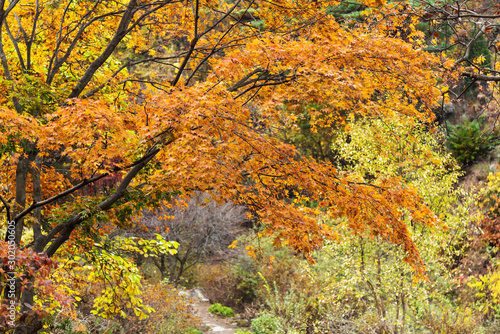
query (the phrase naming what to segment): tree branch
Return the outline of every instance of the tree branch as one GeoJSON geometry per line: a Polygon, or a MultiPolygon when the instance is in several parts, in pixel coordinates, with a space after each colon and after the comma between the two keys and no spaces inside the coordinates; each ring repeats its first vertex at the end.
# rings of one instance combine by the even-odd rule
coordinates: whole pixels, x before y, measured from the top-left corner
{"type": "Polygon", "coordinates": [[[159,62],[159,60],[175,59],[183,55],[182,54],[178,55],[169,57],[157,57],[145,59],[140,60],[132,62],[128,62],[128,63],[123,65],[112,74],[107,80],[97,87],[89,91],[83,95],[83,98],[87,98],[90,97],[99,91],[103,88],[115,77],[124,69],[130,66],[134,66],[140,64],[140,63],[153,62],[157,62],[163,64],[165,63],[159,62]]]}
{"type": "Polygon", "coordinates": [[[220,50],[227,47],[217,47],[222,41],[236,25],[240,23],[243,17],[248,11],[255,1],[256,0],[254,0],[250,2],[250,3],[245,10],[245,11],[236,21],[230,28],[225,31],[225,32],[219,39],[215,44],[209,53],[205,57],[205,58],[200,61],[186,81],[185,85],[187,86],[196,73],[207,60],[213,55],[220,50]]]}
{"type": "MultiPolygon", "coordinates": [[[[7,10],[3,9],[6,0],[2,0],[0,3],[0,18],[2,19],[0,22],[0,59],[4,72],[5,78],[9,81],[13,81],[11,76],[7,58],[5,52],[3,44],[2,33],[1,32],[3,24],[1,24],[5,18],[8,14],[8,12],[14,8],[18,1],[11,2],[7,10]]],[[[21,106],[17,98],[13,96],[12,100],[17,113],[21,114],[22,110],[21,106]]]]}
{"type": "Polygon", "coordinates": [[[49,63],[47,74],[46,83],[50,85],[60,67],[64,64],[76,46],[79,39],[85,30],[94,22],[95,18],[90,20],[85,24],[81,24],[85,19],[90,16],[91,13],[96,10],[97,6],[102,2],[97,0],[94,4],[92,9],[88,10],[81,18],[73,29],[69,29],[69,25],[68,27],[69,31],[63,36],[62,35],[64,21],[72,1],[69,2],[64,11],[61,21],[60,27],[58,32],[58,36],[56,46],[49,63]],[[62,57],[63,58],[58,58],[59,52],[62,42],[79,26],[78,32],[71,42],[68,48],[62,57]]]}
{"type": "Polygon", "coordinates": [[[33,23],[31,35],[28,41],[26,46],[27,48],[26,52],[27,56],[27,70],[30,71],[31,69],[31,50],[36,34],[36,29],[38,21],[38,20],[43,9],[44,8],[40,9],[40,7],[39,0],[36,0],[36,5],[35,3],[36,8],[35,15],[33,23]]]}
{"type": "Polygon", "coordinates": [[[263,73],[263,75],[267,74],[268,70],[260,68],[257,68],[251,72],[246,75],[236,83],[232,86],[227,89],[228,92],[234,92],[238,90],[238,89],[247,85],[255,81],[255,80],[248,83],[247,84],[247,80],[251,78],[254,75],[259,73],[263,73]]]}
{"type": "Polygon", "coordinates": [[[469,72],[464,72],[460,74],[463,76],[473,78],[478,80],[487,81],[492,81],[496,82],[500,81],[500,76],[492,76],[480,74],[477,74],[469,72]]]}
{"type": "Polygon", "coordinates": [[[10,207],[3,197],[0,194],[0,201],[2,202],[6,209],[7,219],[10,223],[11,220],[10,209],[10,207]]]}
{"type": "MultiPolygon", "coordinates": [[[[84,212],[75,213],[64,223],[55,227],[53,231],[51,231],[45,240],[45,246],[58,231],[60,234],[48,247],[46,252],[49,257],[53,256],[54,254],[65,241],[68,240],[71,234],[76,227],[94,214],[88,211],[82,211],[84,212]],[[57,232],[53,234],[53,232],[57,227],[57,232]]],[[[140,163],[136,164],[127,174],[122,181],[114,193],[95,208],[98,210],[106,211],[110,209],[114,203],[124,196],[127,188],[131,182],[137,175],[156,155],[161,149],[155,148],[150,151],[148,155],[142,158],[140,163]]],[[[170,141],[165,144],[167,145],[173,141],[170,141]]]]}
{"type": "Polygon", "coordinates": [[[456,65],[464,61],[468,60],[468,59],[470,55],[470,49],[471,51],[473,45],[484,33],[486,28],[489,26],[483,25],[479,30],[475,36],[469,41],[466,47],[466,51],[464,55],[464,56],[456,60],[454,63],[456,65]]]}
{"type": "MultiPolygon", "coordinates": [[[[175,77],[172,81],[170,85],[175,86],[181,78],[182,73],[187,65],[199,39],[212,30],[217,26],[231,14],[236,8],[240,4],[241,0],[238,0],[223,16],[212,25],[201,33],[197,34],[198,25],[195,21],[195,34],[192,40],[191,39],[190,47],[187,54],[179,68],[175,77]]],[[[199,15],[195,15],[196,19],[199,15]]]]}
{"type": "Polygon", "coordinates": [[[128,31],[128,27],[131,21],[136,10],[137,4],[137,0],[130,0],[120,22],[115,34],[105,49],[92,63],[87,69],[84,75],[80,79],[74,87],[68,98],[74,98],[79,96],[85,88],[90,81],[94,74],[104,63],[109,57],[121,41],[126,35],[128,31]]]}
{"type": "Polygon", "coordinates": [[[51,203],[70,194],[83,187],[87,185],[97,181],[109,175],[110,174],[106,173],[81,182],[73,187],[62,192],[54,196],[43,201],[38,202],[34,200],[32,204],[27,208],[14,217],[14,221],[16,222],[24,217],[32,211],[37,208],[51,203]]]}
{"type": "Polygon", "coordinates": [[[5,31],[6,29],[7,34],[13,45],[19,60],[20,65],[22,70],[25,71],[26,69],[25,65],[24,60],[20,51],[19,46],[17,41],[14,37],[11,31],[7,22],[8,21],[4,21],[5,31]]]}

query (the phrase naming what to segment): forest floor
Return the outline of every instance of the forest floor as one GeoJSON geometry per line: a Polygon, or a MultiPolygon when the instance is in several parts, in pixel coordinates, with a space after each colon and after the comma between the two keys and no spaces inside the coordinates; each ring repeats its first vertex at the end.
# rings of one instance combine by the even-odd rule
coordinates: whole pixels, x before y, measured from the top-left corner
{"type": "Polygon", "coordinates": [[[230,319],[227,320],[209,313],[208,309],[211,304],[208,302],[200,301],[196,301],[193,303],[193,307],[196,313],[195,313],[202,321],[201,327],[204,333],[207,334],[217,333],[218,334],[234,334],[237,329],[237,327],[230,323],[230,319]]]}

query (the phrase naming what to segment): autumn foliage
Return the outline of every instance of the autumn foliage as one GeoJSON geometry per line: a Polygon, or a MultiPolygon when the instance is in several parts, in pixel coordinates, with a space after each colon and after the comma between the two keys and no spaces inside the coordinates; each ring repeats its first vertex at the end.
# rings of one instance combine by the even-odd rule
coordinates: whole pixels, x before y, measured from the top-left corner
{"type": "MultiPolygon", "coordinates": [[[[409,217],[413,223],[434,226],[440,222],[416,191],[399,177],[382,177],[372,181],[353,173],[340,172],[330,163],[301,155],[295,147],[279,138],[280,126],[296,128],[298,115],[306,104],[313,102],[320,107],[309,109],[312,130],[348,131],[347,118],[368,117],[391,118],[400,114],[422,123],[433,121],[431,111],[441,93],[437,83],[438,59],[418,49],[418,35],[412,22],[397,17],[398,5],[385,6],[381,1],[363,1],[367,12],[366,22],[341,22],[331,13],[340,5],[340,1],[217,2],[209,0],[177,1],[130,0],[126,3],[110,1],[0,1],[1,34],[0,161],[0,188],[3,222],[15,220],[17,245],[51,257],[68,254],[65,244],[88,252],[97,236],[107,234],[115,226],[125,229],[134,225],[144,209],[155,210],[178,194],[187,199],[196,191],[208,192],[218,201],[230,201],[247,207],[253,218],[265,227],[265,232],[273,237],[276,245],[287,244],[307,256],[327,239],[337,238],[328,226],[317,221],[318,214],[335,218],[344,217],[354,232],[371,234],[404,246],[405,259],[422,275],[424,267],[403,216],[409,217]],[[413,41],[400,39],[392,32],[402,23],[413,41]],[[99,180],[114,180],[101,187],[99,180]]],[[[21,294],[22,305],[33,305],[33,292],[21,294]]],[[[19,269],[18,277],[39,280],[34,273],[19,269]]],[[[19,261],[28,261],[23,252],[18,253],[19,261]]]]}

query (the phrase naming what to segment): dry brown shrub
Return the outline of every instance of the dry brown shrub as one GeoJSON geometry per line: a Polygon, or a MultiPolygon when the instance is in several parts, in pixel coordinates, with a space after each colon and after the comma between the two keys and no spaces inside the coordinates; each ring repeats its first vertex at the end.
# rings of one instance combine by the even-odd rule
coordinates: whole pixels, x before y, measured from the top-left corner
{"type": "Polygon", "coordinates": [[[481,222],[481,228],[483,232],[482,238],[488,242],[491,246],[500,247],[500,217],[485,217],[481,222]]]}

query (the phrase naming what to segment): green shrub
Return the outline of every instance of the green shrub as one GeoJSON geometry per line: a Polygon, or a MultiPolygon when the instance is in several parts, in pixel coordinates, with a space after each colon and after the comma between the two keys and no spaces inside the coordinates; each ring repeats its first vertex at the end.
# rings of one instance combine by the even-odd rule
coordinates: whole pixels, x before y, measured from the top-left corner
{"type": "Polygon", "coordinates": [[[237,334],[254,334],[250,331],[238,330],[234,333],[237,334]]]}
{"type": "Polygon", "coordinates": [[[230,308],[222,305],[223,304],[217,303],[215,303],[210,306],[208,310],[210,313],[214,313],[223,317],[234,317],[235,315],[234,311],[230,308]]]}
{"type": "Polygon", "coordinates": [[[465,116],[460,123],[453,125],[448,122],[447,123],[449,134],[446,144],[459,163],[466,164],[472,163],[479,157],[485,154],[494,148],[499,143],[496,136],[484,129],[485,122],[483,118],[476,120],[468,121],[465,116]]]}
{"type": "Polygon", "coordinates": [[[277,320],[274,316],[268,313],[263,313],[258,317],[252,320],[251,326],[251,330],[256,334],[274,334],[278,331],[278,327],[277,320]]]}
{"type": "Polygon", "coordinates": [[[187,330],[184,334],[203,334],[203,332],[202,331],[195,328],[191,328],[187,330]]]}

